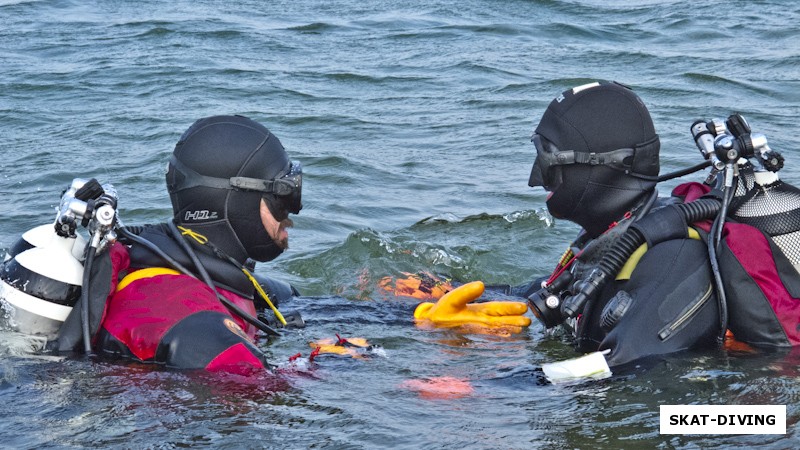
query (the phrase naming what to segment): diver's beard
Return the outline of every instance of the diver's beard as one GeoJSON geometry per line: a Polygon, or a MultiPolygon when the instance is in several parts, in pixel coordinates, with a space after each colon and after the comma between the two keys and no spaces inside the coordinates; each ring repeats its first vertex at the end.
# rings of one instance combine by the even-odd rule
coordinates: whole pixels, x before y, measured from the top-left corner
{"type": "MultiPolygon", "coordinates": [[[[278,232],[279,237],[283,231],[293,227],[293,221],[288,218],[281,221],[279,225],[278,232]]],[[[289,249],[289,241],[288,230],[287,233],[287,237],[279,240],[275,240],[276,245],[283,250],[289,249]]]]}

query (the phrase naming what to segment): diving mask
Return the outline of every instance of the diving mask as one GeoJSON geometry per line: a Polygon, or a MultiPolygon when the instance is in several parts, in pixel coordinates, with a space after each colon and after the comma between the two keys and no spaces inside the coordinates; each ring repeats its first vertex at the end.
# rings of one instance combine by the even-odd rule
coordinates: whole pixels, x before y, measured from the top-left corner
{"type": "Polygon", "coordinates": [[[532,169],[528,184],[532,187],[541,186],[551,192],[556,190],[562,181],[561,165],[582,164],[593,166],[600,165],[614,169],[637,178],[648,180],[654,177],[644,174],[650,172],[658,173],[658,156],[659,142],[657,136],[632,148],[620,148],[603,152],[585,152],[569,150],[561,150],[554,144],[545,138],[536,133],[531,138],[537,150],[537,156],[532,169]]]}
{"type": "Polygon", "coordinates": [[[302,209],[301,197],[302,185],[302,164],[297,161],[291,161],[285,173],[273,179],[268,180],[246,177],[219,178],[203,175],[188,167],[173,155],[169,161],[183,176],[181,180],[170,186],[171,192],[175,192],[199,186],[212,188],[261,192],[267,202],[276,207],[286,215],[289,213],[296,214],[302,209]]]}

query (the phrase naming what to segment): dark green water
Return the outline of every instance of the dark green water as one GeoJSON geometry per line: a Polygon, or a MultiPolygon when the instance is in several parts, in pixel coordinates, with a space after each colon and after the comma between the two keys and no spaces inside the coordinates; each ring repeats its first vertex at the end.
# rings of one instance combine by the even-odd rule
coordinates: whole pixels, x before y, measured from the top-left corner
{"type": "MultiPolygon", "coordinates": [[[[165,220],[172,213],[162,180],[168,156],[181,133],[198,117],[224,113],[246,114],[266,124],[305,167],[304,208],[291,233],[291,251],[257,270],[290,281],[308,297],[286,307],[302,310],[310,326],[264,346],[281,367],[279,376],[253,380],[158,371],[86,360],[54,361],[4,351],[0,364],[0,446],[15,448],[81,447],[170,448],[191,446],[221,448],[798,448],[798,355],[691,354],[658,363],[648,371],[570,387],[539,385],[536,369],[543,363],[575,356],[565,338],[547,335],[538,323],[522,334],[508,337],[417,330],[411,322],[412,301],[388,298],[375,287],[382,276],[428,269],[461,279],[514,284],[549,271],[577,228],[547,216],[543,191],[526,187],[534,152],[528,136],[546,106],[560,91],[601,77],[630,84],[649,106],[662,141],[662,173],[701,162],[687,129],[694,120],[740,112],[788,159],[782,178],[800,183],[797,146],[800,111],[800,6],[788,1],[644,1],[600,0],[396,2],[314,1],[137,1],[0,1],[0,248],[8,248],[25,229],[52,221],[60,193],[74,177],[96,177],[117,187],[126,225],[165,220]],[[660,404],[787,404],[788,422],[786,436],[661,436],[658,425],[660,404]],[[288,356],[308,352],[308,341],[335,335],[362,336],[384,347],[385,354],[366,360],[326,358],[309,367],[288,364],[288,356]],[[431,400],[406,387],[408,381],[449,376],[469,381],[475,392],[462,398],[431,400]]],[[[664,184],[662,194],[680,182],[703,178],[698,174],[664,184]]]]}

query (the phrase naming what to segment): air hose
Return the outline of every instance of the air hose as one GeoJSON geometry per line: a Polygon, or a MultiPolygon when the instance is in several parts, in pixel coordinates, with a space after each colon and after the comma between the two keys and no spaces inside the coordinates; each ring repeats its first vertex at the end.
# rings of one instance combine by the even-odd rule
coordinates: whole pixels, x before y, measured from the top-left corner
{"type": "MultiPolygon", "coordinates": [[[[596,297],[608,281],[616,276],[637,248],[646,242],[646,238],[642,232],[634,227],[629,227],[614,246],[604,255],[597,267],[593,269],[586,279],[576,285],[577,294],[566,298],[562,305],[562,313],[568,317],[575,317],[584,307],[588,301],[596,297]]],[[[719,200],[711,198],[703,198],[692,202],[670,205],[652,213],[653,214],[663,214],[668,208],[672,208],[671,212],[677,211],[685,221],[687,225],[699,221],[714,218],[720,210],[721,205],[719,200]]]]}
{"type": "Polygon", "coordinates": [[[90,245],[87,250],[87,254],[85,260],[82,284],[81,303],[81,322],[84,351],[87,355],[91,354],[90,310],[90,287],[92,267],[96,251],[96,247],[90,245]]]}
{"type": "Polygon", "coordinates": [[[717,339],[720,346],[724,345],[725,335],[727,330],[728,322],[727,300],[721,273],[719,269],[718,250],[719,245],[722,239],[722,233],[729,206],[733,195],[733,188],[727,185],[724,189],[720,212],[713,223],[708,239],[708,252],[714,278],[717,288],[717,292],[719,308],[719,318],[720,330],[717,339]]]}
{"type": "MultiPolygon", "coordinates": [[[[120,227],[118,231],[120,235],[129,240],[144,246],[162,258],[175,269],[184,274],[197,279],[198,277],[187,268],[151,242],[139,236],[137,232],[141,232],[141,227],[120,227]]],[[[203,281],[214,291],[218,298],[229,310],[257,328],[266,333],[275,336],[280,336],[279,332],[262,321],[241,309],[220,294],[214,286],[206,271],[203,281]]],[[[205,271],[202,265],[199,261],[193,261],[195,265],[205,271]]],[[[189,257],[195,254],[189,248],[189,257]]],[[[179,242],[183,240],[178,231],[179,242]]]]}
{"type": "Polygon", "coordinates": [[[205,268],[188,242],[182,237],[180,232],[172,221],[168,221],[168,228],[172,235],[178,242],[181,247],[188,255],[200,274],[202,279],[216,295],[220,302],[232,312],[262,331],[273,336],[278,336],[281,334],[257,318],[252,316],[248,313],[240,308],[222,295],[216,288],[210,276],[205,268]]]}
{"type": "Polygon", "coordinates": [[[197,278],[191,271],[147,239],[142,238],[140,235],[143,227],[131,226],[126,226],[124,227],[119,227],[117,230],[121,238],[125,239],[129,242],[139,244],[146,248],[155,254],[159,256],[173,268],[184,274],[197,278]]]}

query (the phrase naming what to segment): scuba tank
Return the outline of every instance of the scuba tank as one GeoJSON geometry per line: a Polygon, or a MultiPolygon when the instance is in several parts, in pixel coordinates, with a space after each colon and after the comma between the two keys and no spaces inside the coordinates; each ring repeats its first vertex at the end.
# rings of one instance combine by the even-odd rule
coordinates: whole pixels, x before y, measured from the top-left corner
{"type": "Polygon", "coordinates": [[[83,264],[88,241],[76,231],[78,225],[89,227],[93,242],[98,234],[104,246],[114,237],[111,228],[116,216],[116,193],[110,185],[102,186],[95,180],[75,179],[67,190],[63,192],[55,223],[48,225],[41,225],[26,232],[12,245],[0,267],[0,300],[4,309],[8,328],[26,334],[44,336],[49,339],[53,339],[81,296],[84,271],[83,264]]]}
{"type": "MultiPolygon", "coordinates": [[[[7,251],[3,262],[7,262],[18,254],[35,247],[44,247],[49,244],[54,234],[54,228],[53,224],[47,224],[36,227],[25,232],[21,236],[7,251]]],[[[76,259],[81,260],[86,241],[82,235],[77,233],[73,247],[73,255],[76,259]]]]}
{"type": "Polygon", "coordinates": [[[10,327],[16,331],[26,334],[44,335],[50,337],[54,336],[80,296],[83,271],[83,265],[76,256],[76,252],[82,253],[86,240],[59,236],[51,225],[43,225],[27,232],[17,242],[12,249],[28,245],[32,247],[11,256],[2,266],[0,273],[0,297],[9,305],[10,327]],[[33,237],[34,243],[26,239],[33,237]]]}

